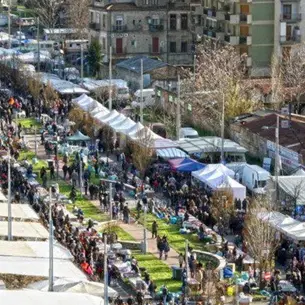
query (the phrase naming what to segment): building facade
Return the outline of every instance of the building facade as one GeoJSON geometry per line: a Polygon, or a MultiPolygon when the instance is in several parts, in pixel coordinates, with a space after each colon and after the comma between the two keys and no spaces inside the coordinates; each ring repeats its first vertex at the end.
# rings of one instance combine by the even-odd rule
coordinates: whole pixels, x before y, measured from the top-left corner
{"type": "MultiPolygon", "coordinates": [[[[103,52],[107,55],[105,58],[108,62],[110,46],[112,46],[112,54],[114,61],[140,55],[156,57],[170,64],[181,65],[191,65],[194,57],[194,37],[191,30],[191,2],[169,2],[169,0],[125,0],[121,2],[110,3],[102,0],[100,1],[93,1],[90,10],[90,38],[96,38],[100,41],[103,52]]],[[[198,1],[196,0],[187,0],[190,1],[198,1]]]]}
{"type": "Polygon", "coordinates": [[[234,45],[241,55],[245,53],[248,55],[247,64],[251,76],[268,76],[270,73],[270,67],[273,53],[281,57],[289,53],[292,46],[301,43],[304,38],[302,31],[303,28],[305,33],[305,25],[302,17],[305,6],[305,0],[236,0],[232,1],[220,0],[202,0],[202,9],[200,6],[192,12],[196,25],[193,29],[199,37],[203,32],[203,39],[214,39],[224,43],[234,45]]]}

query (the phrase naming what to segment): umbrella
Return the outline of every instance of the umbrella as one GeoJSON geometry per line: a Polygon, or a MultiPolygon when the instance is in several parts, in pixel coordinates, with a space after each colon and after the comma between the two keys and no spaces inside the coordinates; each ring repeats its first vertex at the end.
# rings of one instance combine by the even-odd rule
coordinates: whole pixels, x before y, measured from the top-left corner
{"type": "Polygon", "coordinates": [[[90,137],[83,134],[79,131],[77,131],[74,133],[75,134],[67,138],[68,141],[76,141],[74,142],[81,141],[86,141],[90,140],[90,137]]]}

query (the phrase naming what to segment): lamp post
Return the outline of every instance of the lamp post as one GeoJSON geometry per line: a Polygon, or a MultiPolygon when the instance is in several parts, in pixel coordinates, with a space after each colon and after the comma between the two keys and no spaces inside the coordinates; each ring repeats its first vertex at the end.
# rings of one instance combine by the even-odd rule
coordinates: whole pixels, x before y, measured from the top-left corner
{"type": "Polygon", "coordinates": [[[144,109],[143,100],[143,89],[144,85],[143,68],[143,59],[141,59],[141,72],[140,70],[141,74],[140,87],[140,121],[142,125],[143,123],[143,107],[144,109]]]}
{"type": "Polygon", "coordinates": [[[108,273],[107,252],[107,234],[105,234],[104,237],[104,304],[107,305],[108,305],[108,273]]]}

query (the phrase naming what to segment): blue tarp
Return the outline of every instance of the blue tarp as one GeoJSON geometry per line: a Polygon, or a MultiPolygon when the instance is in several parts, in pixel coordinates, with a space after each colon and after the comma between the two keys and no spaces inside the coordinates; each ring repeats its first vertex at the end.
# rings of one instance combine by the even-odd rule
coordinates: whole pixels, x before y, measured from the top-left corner
{"type": "Polygon", "coordinates": [[[172,163],[170,162],[175,170],[182,172],[190,172],[199,170],[204,168],[205,166],[204,164],[190,158],[184,158],[180,160],[182,161],[175,162],[173,159],[174,162],[172,163]]]}

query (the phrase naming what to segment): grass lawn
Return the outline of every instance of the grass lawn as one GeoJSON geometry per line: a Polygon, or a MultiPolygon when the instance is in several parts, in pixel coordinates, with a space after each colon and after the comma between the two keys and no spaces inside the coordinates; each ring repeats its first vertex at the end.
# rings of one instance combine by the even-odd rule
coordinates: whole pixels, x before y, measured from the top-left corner
{"type": "Polygon", "coordinates": [[[140,267],[146,268],[147,272],[149,273],[151,278],[155,283],[157,286],[157,291],[165,284],[170,291],[172,292],[176,292],[180,290],[181,286],[181,281],[177,281],[172,279],[172,272],[169,266],[165,263],[157,258],[152,254],[148,254],[144,255],[144,254],[133,253],[133,255],[137,260],[140,267]]]}
{"type": "Polygon", "coordinates": [[[36,125],[37,129],[37,133],[39,132],[39,128],[43,127],[42,126],[42,124],[35,119],[33,118],[21,118],[17,119],[17,120],[19,124],[20,123],[23,128],[28,128],[35,127],[36,125]]]}
{"type": "Polygon", "coordinates": [[[21,150],[19,157],[19,161],[26,160],[32,164],[34,172],[39,172],[40,170],[43,166],[46,167],[48,166],[46,161],[42,160],[37,160],[37,163],[34,164],[32,163],[32,159],[35,157],[35,153],[31,151],[27,150],[23,150],[22,152],[21,150]]]}
{"type": "Polygon", "coordinates": [[[110,225],[109,227],[105,226],[101,233],[109,231],[114,232],[117,234],[119,240],[124,241],[135,241],[135,239],[127,232],[122,229],[122,228],[117,225],[110,225]]]}
{"type": "MultiPolygon", "coordinates": [[[[161,236],[165,235],[168,239],[170,246],[174,249],[179,253],[185,253],[185,240],[187,239],[189,242],[189,246],[196,250],[206,251],[206,247],[205,247],[204,243],[200,242],[196,234],[191,234],[183,235],[179,233],[180,226],[166,223],[165,220],[160,219],[155,216],[151,214],[147,214],[146,223],[147,221],[147,229],[151,231],[153,221],[156,220],[158,224],[158,234],[161,236]]],[[[140,219],[140,222],[143,223],[143,214],[140,219]]]]}

